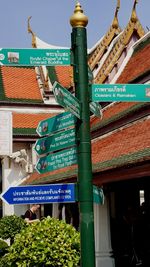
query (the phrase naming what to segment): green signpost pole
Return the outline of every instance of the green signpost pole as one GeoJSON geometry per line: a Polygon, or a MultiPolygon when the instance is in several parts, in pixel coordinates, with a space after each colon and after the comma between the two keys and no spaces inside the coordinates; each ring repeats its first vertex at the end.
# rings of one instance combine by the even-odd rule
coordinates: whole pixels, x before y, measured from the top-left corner
{"type": "Polygon", "coordinates": [[[74,13],[70,20],[70,22],[73,28],[72,33],[72,56],[74,73],[75,95],[81,103],[81,117],[76,125],[77,142],[78,156],[78,183],[79,197],[80,219],[81,250],[81,267],[95,267],[95,253],[94,230],[93,198],[92,173],[91,148],[90,123],[89,99],[88,80],[87,50],[86,24],[87,26],[88,21],[87,17],[83,13],[83,12],[79,3],[77,3],[74,13]]]}

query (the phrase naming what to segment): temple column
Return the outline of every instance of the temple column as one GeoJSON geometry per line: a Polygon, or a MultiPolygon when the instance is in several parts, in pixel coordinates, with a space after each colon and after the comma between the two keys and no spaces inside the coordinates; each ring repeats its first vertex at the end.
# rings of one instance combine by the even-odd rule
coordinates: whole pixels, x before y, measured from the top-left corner
{"type": "MultiPolygon", "coordinates": [[[[5,156],[2,160],[2,192],[3,192],[8,189],[11,185],[12,181],[11,176],[11,171],[12,173],[10,166],[10,161],[9,157],[5,156]]],[[[11,215],[14,214],[14,205],[10,205],[3,201],[3,216],[7,215],[11,215]]]]}
{"type": "Polygon", "coordinates": [[[53,203],[52,213],[52,217],[57,218],[59,218],[59,210],[58,206],[59,208],[59,203],[53,203]]]}
{"type": "Polygon", "coordinates": [[[109,211],[107,198],[105,197],[104,205],[94,204],[94,212],[95,232],[95,245],[96,263],[96,267],[114,267],[115,265],[114,260],[112,257],[111,239],[110,234],[110,228],[109,211]]]}

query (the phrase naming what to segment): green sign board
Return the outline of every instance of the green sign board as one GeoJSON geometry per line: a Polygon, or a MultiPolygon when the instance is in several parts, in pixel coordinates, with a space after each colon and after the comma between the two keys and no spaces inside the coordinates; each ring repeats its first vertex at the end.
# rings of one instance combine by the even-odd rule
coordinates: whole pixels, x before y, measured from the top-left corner
{"type": "Polygon", "coordinates": [[[20,49],[14,48],[0,48],[0,65],[17,66],[39,66],[43,65],[48,66],[67,65],[70,65],[70,49],[44,49],[28,48],[24,49],[18,48],[20,49]]]}
{"type": "Polygon", "coordinates": [[[89,66],[88,67],[88,76],[89,84],[91,85],[93,81],[94,78],[93,73],[89,66]]]}
{"type": "MultiPolygon", "coordinates": [[[[104,196],[103,189],[98,187],[94,185],[93,186],[93,203],[99,204],[103,205],[101,204],[104,204],[104,196]]],[[[77,188],[77,184],[76,186],[76,200],[79,201],[79,197],[77,188]]]]}
{"type": "Polygon", "coordinates": [[[104,204],[104,194],[102,188],[96,187],[98,186],[93,185],[93,202],[97,204],[104,204]]]}
{"type": "Polygon", "coordinates": [[[42,138],[37,140],[35,146],[35,150],[39,156],[40,155],[47,154],[47,153],[59,150],[66,148],[70,146],[74,146],[76,144],[75,139],[75,129],[68,129],[68,130],[61,132],[58,133],[54,135],[45,137],[42,138]]]}
{"type": "Polygon", "coordinates": [[[52,89],[53,89],[53,91],[56,101],[68,111],[69,111],[75,115],[76,117],[80,118],[81,108],[81,106],[79,100],[74,96],[65,88],[61,86],[58,82],[55,82],[52,89]]]}
{"type": "Polygon", "coordinates": [[[92,85],[91,96],[91,100],[95,102],[111,102],[115,101],[126,102],[150,102],[150,84],[94,84],[92,85]]]}
{"type": "Polygon", "coordinates": [[[90,102],[89,107],[90,105],[90,111],[97,117],[102,117],[101,106],[99,103],[95,102],[90,102]]]}
{"type": "Polygon", "coordinates": [[[71,148],[62,151],[51,154],[50,154],[47,156],[39,158],[39,159],[36,165],[36,169],[40,174],[52,171],[66,167],[76,164],[77,164],[77,152],[76,148],[71,148]]]}
{"type": "Polygon", "coordinates": [[[62,130],[71,126],[75,126],[76,118],[72,113],[68,112],[64,112],[64,113],[59,114],[55,116],[44,120],[39,122],[39,124],[36,130],[36,131],[39,135],[40,136],[44,136],[58,131],[62,130]]]}

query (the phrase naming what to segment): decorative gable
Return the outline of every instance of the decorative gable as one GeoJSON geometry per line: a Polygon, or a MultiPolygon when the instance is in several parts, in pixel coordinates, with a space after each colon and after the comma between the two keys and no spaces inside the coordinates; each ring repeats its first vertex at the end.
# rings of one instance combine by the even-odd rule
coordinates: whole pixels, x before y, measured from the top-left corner
{"type": "Polygon", "coordinates": [[[90,68],[92,71],[97,68],[98,63],[106,52],[107,52],[108,47],[112,41],[121,31],[121,29],[120,29],[117,16],[119,8],[120,8],[120,1],[118,0],[117,6],[116,9],[114,18],[111,26],[110,27],[110,28],[103,38],[97,43],[95,47],[90,50],[89,55],[88,63],[90,68]]]}
{"type": "Polygon", "coordinates": [[[137,17],[135,9],[137,1],[138,0],[135,0],[132,12],[131,17],[125,29],[119,36],[107,55],[103,63],[98,70],[95,77],[94,82],[95,83],[99,84],[104,83],[110,83],[113,77],[109,79],[109,76],[111,76],[111,72],[114,70],[112,69],[116,68],[116,70],[114,71],[112,76],[113,76],[117,73],[118,69],[121,65],[126,55],[126,52],[128,48],[129,50],[129,45],[131,46],[135,41],[139,39],[145,34],[144,30],[137,17]],[[125,50],[125,54],[122,58],[121,57],[125,50]],[[119,65],[117,68],[115,66],[119,63],[119,65]],[[118,61],[120,60],[120,59],[121,58],[121,62],[118,61]]]}

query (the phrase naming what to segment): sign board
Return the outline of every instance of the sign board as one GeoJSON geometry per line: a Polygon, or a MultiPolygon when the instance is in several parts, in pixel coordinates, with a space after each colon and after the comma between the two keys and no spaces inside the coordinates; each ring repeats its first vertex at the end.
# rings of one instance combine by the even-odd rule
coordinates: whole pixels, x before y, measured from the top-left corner
{"type": "Polygon", "coordinates": [[[89,66],[88,67],[88,79],[90,86],[92,83],[94,78],[93,73],[89,66]]]}
{"type": "MultiPolygon", "coordinates": [[[[93,186],[93,203],[99,204],[103,205],[101,204],[104,204],[104,196],[103,189],[98,187],[94,185],[93,186]]],[[[76,191],[76,200],[79,201],[78,191],[76,191]]]]}
{"type": "Polygon", "coordinates": [[[75,194],[75,184],[48,184],[50,185],[24,186],[10,187],[9,189],[0,195],[1,199],[5,202],[13,205],[20,204],[47,203],[56,203],[63,202],[65,203],[70,202],[74,202],[76,201],[75,194]]]}
{"type": "Polygon", "coordinates": [[[55,116],[44,120],[39,122],[39,124],[36,130],[36,131],[39,135],[40,136],[44,136],[58,131],[62,130],[71,126],[75,126],[76,118],[72,113],[68,112],[64,112],[64,113],[59,114],[55,116]]]}
{"type": "Polygon", "coordinates": [[[69,129],[67,130],[62,132],[62,131],[51,136],[44,137],[36,141],[35,148],[34,148],[38,155],[47,154],[47,153],[59,150],[66,148],[70,146],[74,146],[76,144],[75,139],[75,129],[69,129]]]}
{"type": "Polygon", "coordinates": [[[93,185],[93,202],[97,204],[104,204],[104,194],[102,188],[96,187],[98,186],[93,185]]]}
{"type": "Polygon", "coordinates": [[[96,102],[90,102],[89,107],[90,105],[90,111],[97,117],[102,117],[102,113],[101,109],[102,109],[100,104],[96,102]]]}
{"type": "Polygon", "coordinates": [[[77,164],[77,152],[76,148],[72,148],[61,151],[51,154],[50,154],[47,156],[39,158],[38,162],[37,163],[35,169],[36,167],[37,172],[41,174],[44,173],[52,171],[66,167],[76,164],[77,164]]]}
{"type": "Polygon", "coordinates": [[[94,84],[92,85],[91,96],[91,101],[98,102],[110,102],[114,101],[129,102],[150,102],[150,84],[94,84]]]}
{"type": "Polygon", "coordinates": [[[8,111],[0,111],[0,156],[8,156],[12,154],[12,113],[8,111]]]}
{"type": "Polygon", "coordinates": [[[48,66],[66,65],[70,65],[70,49],[47,49],[23,48],[25,49],[17,48],[0,48],[0,65],[13,66],[39,66],[43,65],[48,66]]]}
{"type": "Polygon", "coordinates": [[[81,114],[81,106],[79,100],[74,96],[65,88],[61,86],[58,82],[55,82],[52,89],[53,89],[53,91],[56,101],[68,111],[69,111],[75,115],[76,117],[80,118],[81,114]]]}

